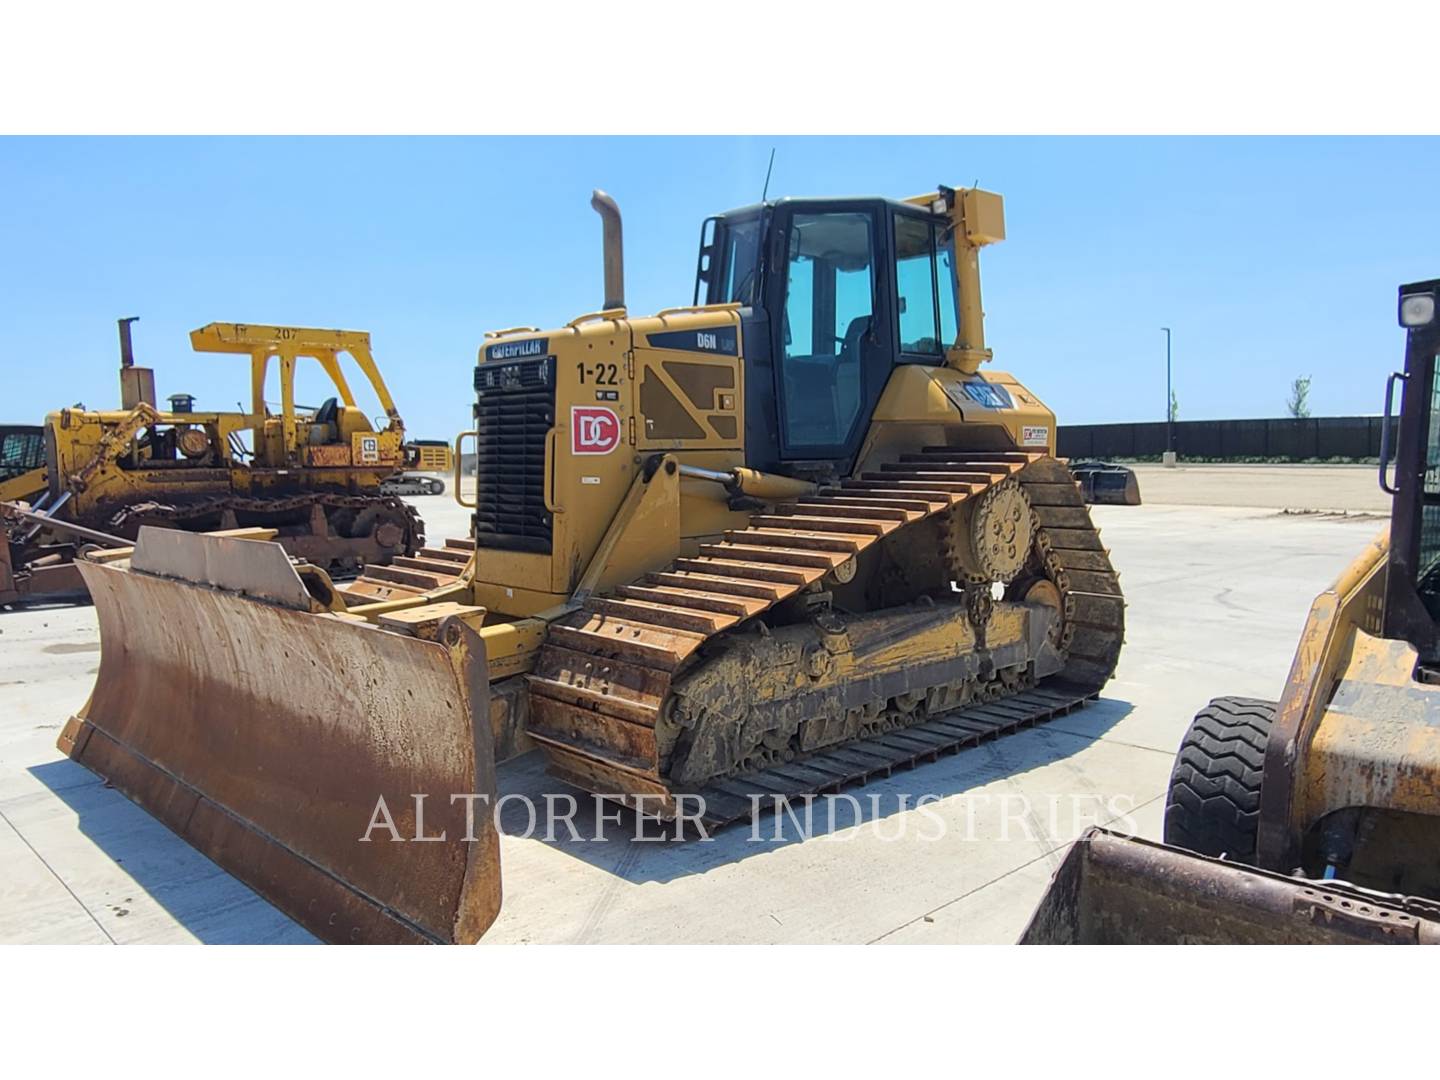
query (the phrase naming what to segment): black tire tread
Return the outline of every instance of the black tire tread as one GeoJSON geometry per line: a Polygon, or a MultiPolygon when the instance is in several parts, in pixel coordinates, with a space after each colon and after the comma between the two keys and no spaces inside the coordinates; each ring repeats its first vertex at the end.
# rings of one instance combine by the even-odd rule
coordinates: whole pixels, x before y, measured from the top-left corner
{"type": "Polygon", "coordinates": [[[1274,702],[1250,698],[1224,697],[1213,700],[1195,716],[1180,746],[1170,780],[1164,819],[1164,842],[1215,857],[1223,856],[1242,863],[1254,860],[1265,752],[1276,706],[1274,702]]]}

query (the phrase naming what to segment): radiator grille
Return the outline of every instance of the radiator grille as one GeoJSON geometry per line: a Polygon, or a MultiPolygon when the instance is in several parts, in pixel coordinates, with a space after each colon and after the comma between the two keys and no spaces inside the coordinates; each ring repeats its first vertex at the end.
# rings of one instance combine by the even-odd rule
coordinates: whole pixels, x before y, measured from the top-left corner
{"type": "Polygon", "coordinates": [[[524,361],[480,364],[475,369],[477,450],[477,507],[474,517],[476,546],[509,550],[550,553],[552,542],[552,519],[544,504],[546,434],[554,424],[554,360],[550,357],[524,361]]]}

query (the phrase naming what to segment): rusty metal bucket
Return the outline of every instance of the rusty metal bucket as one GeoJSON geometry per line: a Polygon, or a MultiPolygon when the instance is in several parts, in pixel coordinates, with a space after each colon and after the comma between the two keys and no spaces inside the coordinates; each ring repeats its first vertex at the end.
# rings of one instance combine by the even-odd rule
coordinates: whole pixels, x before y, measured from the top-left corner
{"type": "Polygon", "coordinates": [[[90,699],[61,735],[60,748],[107,780],[228,871],[327,942],[474,942],[497,917],[501,899],[498,839],[493,821],[495,774],[488,720],[488,683],[484,646],[478,634],[458,618],[442,622],[437,642],[408,637],[321,609],[279,544],[144,528],[130,561],[79,563],[97,610],[102,646],[100,669],[90,699]]]}
{"type": "Polygon", "coordinates": [[[1136,473],[1126,466],[1097,461],[1072,461],[1069,466],[1073,474],[1080,483],[1085,502],[1095,504],[1141,505],[1141,500],[1136,473]]]}
{"type": "Polygon", "coordinates": [[[1073,845],[1021,938],[1020,944],[1440,944],[1440,904],[1417,898],[1378,893],[1341,882],[1297,879],[1092,827],[1073,845]]]}

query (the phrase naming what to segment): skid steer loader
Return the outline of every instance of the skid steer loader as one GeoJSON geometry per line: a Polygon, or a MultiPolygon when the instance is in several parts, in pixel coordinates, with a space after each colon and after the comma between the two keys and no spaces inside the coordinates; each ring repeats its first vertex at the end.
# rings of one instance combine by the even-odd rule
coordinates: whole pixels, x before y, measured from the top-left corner
{"type": "Polygon", "coordinates": [[[1163,846],[1094,830],[1074,845],[1021,940],[1034,943],[1349,943],[1440,943],[1440,413],[1435,407],[1440,388],[1440,279],[1400,287],[1399,318],[1407,333],[1405,366],[1387,382],[1379,484],[1393,498],[1390,526],[1314,601],[1279,702],[1229,697],[1214,700],[1196,716],[1179,749],[1167,797],[1163,846]],[[1396,381],[1403,384],[1393,484],[1389,476],[1392,397],[1396,381]]]}
{"type": "MultiPolygon", "coordinates": [[[[153,369],[135,364],[131,332],[134,318],[120,320],[120,409],[66,408],[47,415],[40,437],[41,464],[11,478],[0,473],[0,503],[22,500],[54,524],[0,512],[5,551],[0,556],[0,603],[80,587],[72,562],[79,548],[72,526],[133,541],[143,526],[205,531],[263,528],[274,530],[287,551],[328,569],[347,570],[412,554],[424,540],[423,523],[413,508],[381,486],[419,452],[404,442],[404,425],[372,356],[368,333],[216,322],[191,332],[191,345],[198,352],[237,354],[249,359],[252,404],[249,412],[195,412],[192,395],[172,394],[168,411],[158,409],[153,369]],[[295,402],[295,371],[301,359],[313,359],[332,383],[336,395],[309,410],[295,402]],[[357,403],[339,362],[349,352],[386,414],[378,430],[357,403]],[[272,413],[265,400],[265,383],[272,364],[279,368],[280,412],[272,413]]],[[[34,436],[6,435],[0,450],[35,452],[34,436]]]]}
{"type": "Polygon", "coordinates": [[[143,530],[132,554],[82,564],[99,613],[103,650],[95,691],[60,743],[316,933],[332,941],[472,941],[499,909],[498,843],[492,818],[476,808],[495,796],[495,762],[536,747],[557,779],[643,813],[711,829],[792,798],[865,781],[1077,708],[1094,698],[1112,673],[1124,636],[1118,579],[1068,468],[1054,457],[1054,414],[1010,374],[986,373],[978,251],[1004,237],[1002,199],[991,192],[943,188],[915,199],[783,199],[712,217],[703,223],[693,304],[638,318],[625,310],[620,212],[608,195],[594,193],[604,232],[605,307],[556,329],[515,328],[487,335],[474,371],[475,429],[457,439],[456,462],[473,442],[477,477],[472,536],[340,586],[264,541],[143,530]]]}

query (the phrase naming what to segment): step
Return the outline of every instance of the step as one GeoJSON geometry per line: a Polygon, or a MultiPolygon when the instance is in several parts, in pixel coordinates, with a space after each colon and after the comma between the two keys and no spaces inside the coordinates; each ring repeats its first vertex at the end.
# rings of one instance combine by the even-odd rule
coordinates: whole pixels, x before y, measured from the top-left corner
{"type": "Polygon", "coordinates": [[[437,588],[451,580],[449,575],[442,577],[435,574],[393,566],[377,565],[366,566],[364,577],[369,579],[411,586],[423,590],[437,588]]]}
{"type": "Polygon", "coordinates": [[[966,483],[913,479],[900,479],[887,474],[863,474],[862,479],[841,480],[841,489],[857,491],[882,491],[923,493],[923,495],[949,498],[952,503],[955,495],[964,496],[971,492],[974,485],[966,483]]]}
{"type": "Polygon", "coordinates": [[[861,480],[933,482],[945,485],[964,484],[970,492],[988,487],[995,483],[995,477],[990,473],[967,471],[944,471],[936,469],[926,470],[908,469],[902,472],[873,472],[861,474],[861,480]]]}
{"type": "Polygon", "coordinates": [[[786,548],[801,548],[849,554],[854,554],[866,546],[863,539],[852,535],[820,533],[783,529],[758,529],[752,528],[745,530],[727,530],[724,535],[727,540],[737,544],[756,544],[786,548]]]}
{"type": "Polygon", "coordinates": [[[843,502],[876,502],[921,508],[930,513],[948,508],[955,497],[950,493],[887,489],[872,489],[859,486],[853,488],[825,488],[815,497],[831,499],[843,502]]]}
{"type": "Polygon", "coordinates": [[[881,470],[895,478],[903,476],[945,478],[945,479],[971,483],[977,486],[988,486],[994,482],[996,477],[1003,474],[969,467],[969,463],[957,463],[952,467],[948,467],[942,462],[924,462],[925,469],[918,468],[918,463],[882,463],[881,470]]]}
{"type": "Polygon", "coordinates": [[[882,536],[896,528],[898,524],[892,520],[863,519],[860,515],[831,518],[798,514],[788,515],[782,514],[770,515],[752,515],[750,522],[751,527],[810,531],[822,533],[849,533],[874,536],[882,536]]]}
{"type": "Polygon", "coordinates": [[[924,447],[923,454],[940,457],[950,456],[980,463],[1000,463],[1024,466],[1045,455],[1039,452],[1009,451],[992,451],[978,450],[968,451],[950,447],[924,447]]]}
{"type": "Polygon", "coordinates": [[[924,510],[909,510],[902,508],[834,502],[819,496],[806,496],[796,504],[787,504],[777,508],[777,514],[783,516],[797,514],[826,517],[856,517],[871,520],[886,520],[900,522],[907,522],[923,515],[924,510]]]}
{"type": "Polygon", "coordinates": [[[763,563],[829,570],[845,562],[851,555],[842,553],[740,544],[727,541],[721,544],[701,544],[698,549],[700,555],[723,559],[731,559],[744,562],[763,563]]]}
{"type": "Polygon", "coordinates": [[[681,588],[692,588],[705,591],[759,599],[773,603],[788,595],[780,589],[751,580],[739,580],[719,575],[686,571],[669,571],[648,573],[645,580],[654,585],[681,588]]]}
{"type": "Polygon", "coordinates": [[[406,569],[421,571],[452,577],[456,577],[463,571],[466,564],[447,560],[428,559],[416,556],[395,556],[390,565],[406,569]]]}
{"type": "Polygon", "coordinates": [[[675,561],[674,566],[677,571],[707,575],[727,575],[739,578],[770,583],[787,589],[786,595],[792,595],[794,591],[823,576],[823,570],[788,566],[711,556],[699,558],[680,558],[675,561]]]}
{"type": "Polygon", "coordinates": [[[634,600],[599,597],[586,602],[588,610],[637,622],[701,633],[707,635],[715,634],[740,622],[740,617],[664,603],[654,603],[634,600]]]}
{"type": "Polygon", "coordinates": [[[765,610],[771,605],[768,601],[700,591],[693,588],[681,588],[647,585],[627,585],[615,589],[616,595],[623,598],[662,604],[669,604],[746,618],[765,610]]]}
{"type": "Polygon", "coordinates": [[[475,540],[466,538],[446,538],[444,542],[444,546],[451,549],[468,552],[473,552],[475,549],[475,540]]]}
{"type": "Polygon", "coordinates": [[[427,547],[422,548],[417,552],[418,556],[431,559],[448,561],[464,566],[469,560],[469,553],[458,549],[427,547]]]}

